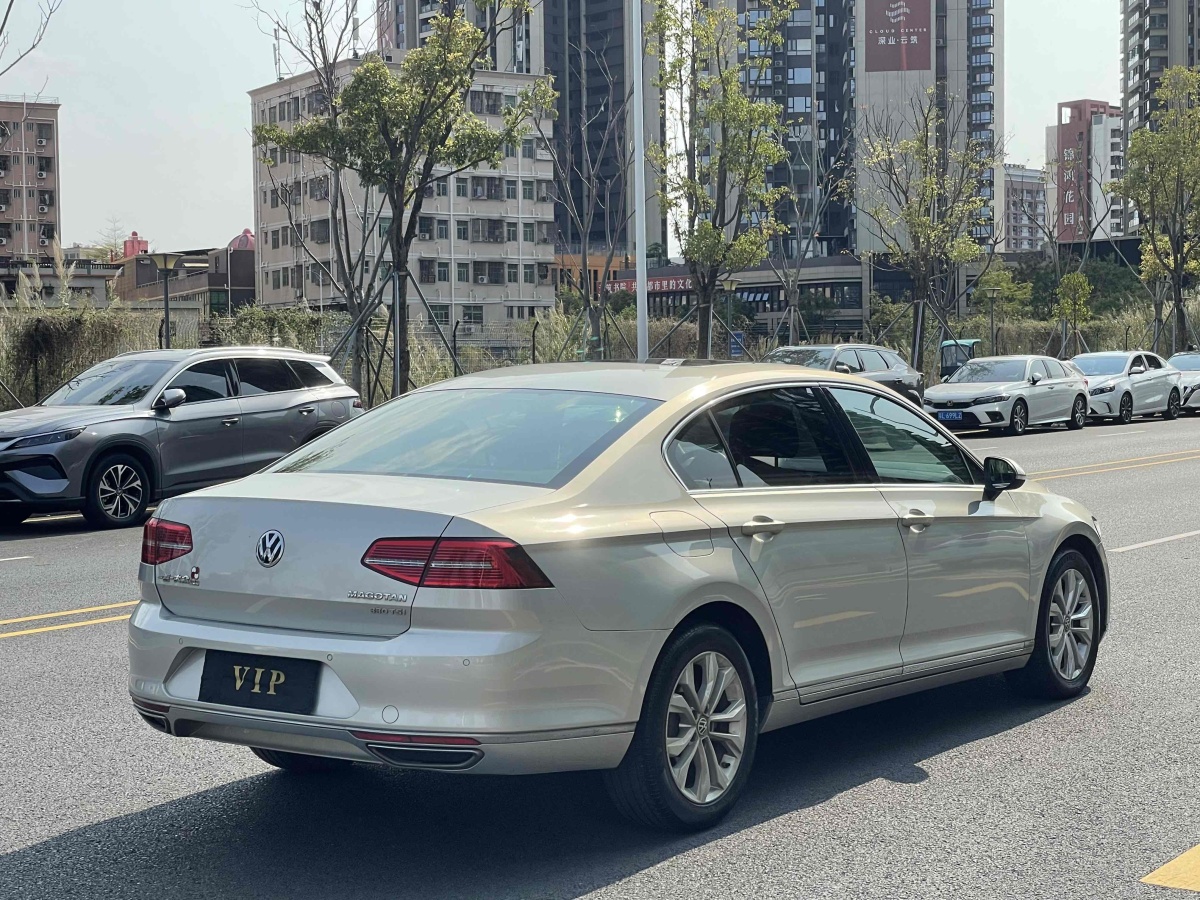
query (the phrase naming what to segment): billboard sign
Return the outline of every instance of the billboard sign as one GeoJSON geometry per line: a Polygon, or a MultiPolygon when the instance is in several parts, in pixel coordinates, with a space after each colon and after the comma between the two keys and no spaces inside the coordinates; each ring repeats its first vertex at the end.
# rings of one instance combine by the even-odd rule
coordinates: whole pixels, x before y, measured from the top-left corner
{"type": "Polygon", "coordinates": [[[865,0],[866,12],[866,72],[930,71],[932,67],[934,35],[932,28],[932,0],[865,0]]]}

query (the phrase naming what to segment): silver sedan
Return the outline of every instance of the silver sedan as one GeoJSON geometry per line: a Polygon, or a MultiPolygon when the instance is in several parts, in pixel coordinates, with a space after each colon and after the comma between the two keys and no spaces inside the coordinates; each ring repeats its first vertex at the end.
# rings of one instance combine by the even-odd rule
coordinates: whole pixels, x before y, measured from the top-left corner
{"type": "Polygon", "coordinates": [[[1180,371],[1154,353],[1146,351],[1117,351],[1080,354],[1071,361],[1086,375],[1089,391],[1091,416],[1114,420],[1127,425],[1136,416],[1159,414],[1169,420],[1178,417],[1182,401],[1182,381],[1180,371]]]}
{"type": "Polygon", "coordinates": [[[615,364],[504,368],[433,385],[365,414],[247,479],[165,501],[146,527],[140,568],[141,600],[130,621],[130,692],[144,721],[166,734],[246,745],[270,765],[298,774],[364,762],[462,773],[512,774],[596,769],[623,813],[655,827],[682,830],[709,827],[728,812],[747,785],[760,733],[887,698],[1001,672],[1022,695],[1061,699],[1079,695],[1091,676],[1108,619],[1110,581],[1100,533],[1084,507],[1026,479],[1017,465],[996,457],[980,462],[943,429],[886,388],[849,376],[776,365],[615,364]]]}

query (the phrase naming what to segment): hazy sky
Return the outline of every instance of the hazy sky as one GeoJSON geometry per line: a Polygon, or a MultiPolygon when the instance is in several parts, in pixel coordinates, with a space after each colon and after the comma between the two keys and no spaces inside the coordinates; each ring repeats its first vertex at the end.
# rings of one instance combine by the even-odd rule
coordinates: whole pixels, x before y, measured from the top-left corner
{"type": "MultiPolygon", "coordinates": [[[[114,215],[127,230],[136,230],[164,250],[218,246],[253,223],[248,90],[274,78],[270,37],[260,31],[249,0],[65,0],[41,47],[2,80],[0,94],[38,91],[61,101],[62,242],[91,243],[114,215]]],[[[1006,122],[1010,161],[1041,166],[1044,154],[1044,128],[1054,122],[1057,102],[1085,98],[1119,102],[1119,0],[1006,0],[1007,80],[1006,122]]],[[[15,47],[32,28],[35,0],[17,0],[22,12],[11,25],[15,47]]],[[[287,9],[292,0],[266,0],[266,5],[287,9]]],[[[374,0],[359,0],[365,18],[374,0]]]]}

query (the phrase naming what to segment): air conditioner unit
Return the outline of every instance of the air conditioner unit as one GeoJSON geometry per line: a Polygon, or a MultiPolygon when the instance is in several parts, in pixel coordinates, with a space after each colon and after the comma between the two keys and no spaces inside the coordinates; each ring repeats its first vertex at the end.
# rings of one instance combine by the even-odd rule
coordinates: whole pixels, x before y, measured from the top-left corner
{"type": "Polygon", "coordinates": [[[483,285],[487,284],[488,280],[486,276],[478,276],[477,279],[477,283],[483,285]]]}
{"type": "Polygon", "coordinates": [[[50,242],[48,238],[39,238],[39,246],[48,246],[50,242]]]}
{"type": "Polygon", "coordinates": [[[47,144],[47,140],[42,138],[38,138],[36,142],[38,146],[46,146],[47,144]]]}
{"type": "Polygon", "coordinates": [[[0,212],[8,211],[7,210],[7,205],[5,204],[0,204],[0,212]]]}
{"type": "Polygon", "coordinates": [[[40,179],[44,179],[47,177],[47,173],[44,171],[38,171],[36,176],[40,179]]]}
{"type": "Polygon", "coordinates": [[[0,169],[0,178],[4,178],[7,174],[6,170],[0,169]]]}
{"type": "Polygon", "coordinates": [[[460,332],[461,334],[468,335],[474,334],[475,330],[475,326],[471,324],[461,325],[460,332]]]}
{"type": "Polygon", "coordinates": [[[428,233],[418,233],[418,239],[422,241],[429,241],[433,240],[432,234],[428,233]]]}
{"type": "Polygon", "coordinates": [[[37,210],[41,213],[47,213],[48,211],[48,206],[44,205],[40,205],[37,210]]]}
{"type": "Polygon", "coordinates": [[[0,238],[0,246],[7,245],[8,242],[7,238],[0,238]]]}

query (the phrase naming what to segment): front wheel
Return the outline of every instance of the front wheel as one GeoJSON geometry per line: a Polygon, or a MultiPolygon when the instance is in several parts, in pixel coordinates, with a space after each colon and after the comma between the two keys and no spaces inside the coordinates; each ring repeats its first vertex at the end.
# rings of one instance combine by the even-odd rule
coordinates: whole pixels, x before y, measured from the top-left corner
{"type": "Polygon", "coordinates": [[[1119,408],[1119,414],[1116,420],[1121,424],[1126,425],[1131,423],[1133,418],[1133,400],[1131,395],[1127,393],[1121,397],[1119,408]]]}
{"type": "Polygon", "coordinates": [[[669,640],[652,675],[634,737],[620,766],[604,773],[605,784],[616,807],[624,816],[655,828],[677,831],[696,831],[713,826],[729,812],[745,788],[754,759],[759,725],[759,711],[753,674],[743,649],[730,633],[715,625],[699,624],[669,640]]]}
{"type": "Polygon", "coordinates": [[[1173,388],[1170,393],[1167,406],[1163,413],[1164,420],[1174,420],[1179,416],[1181,403],[1179,391],[1173,388]]]}
{"type": "Polygon", "coordinates": [[[1076,430],[1083,429],[1086,424],[1088,408],[1088,403],[1085,397],[1081,396],[1077,396],[1073,405],[1070,419],[1068,420],[1067,427],[1072,430],[1076,430]]]}
{"type": "Polygon", "coordinates": [[[1048,700],[1068,699],[1080,694],[1090,679],[1096,660],[1096,651],[1100,633],[1099,594],[1091,565],[1083,555],[1073,549],[1059,552],[1053,560],[1043,589],[1033,652],[1027,664],[1021,669],[1005,673],[1010,685],[1021,695],[1048,700]]]}
{"type": "Polygon", "coordinates": [[[114,453],[103,458],[96,464],[88,481],[83,509],[83,515],[90,524],[99,528],[115,528],[140,525],[145,516],[151,493],[151,483],[145,468],[137,459],[125,453],[114,453]]]}
{"type": "Polygon", "coordinates": [[[1011,412],[1009,424],[1006,429],[1007,434],[1014,436],[1020,436],[1024,434],[1028,426],[1028,408],[1023,400],[1018,399],[1014,404],[1011,412]]]}
{"type": "Polygon", "coordinates": [[[256,757],[270,765],[293,774],[316,774],[342,771],[353,764],[347,760],[330,758],[252,747],[251,751],[256,757]]]}

